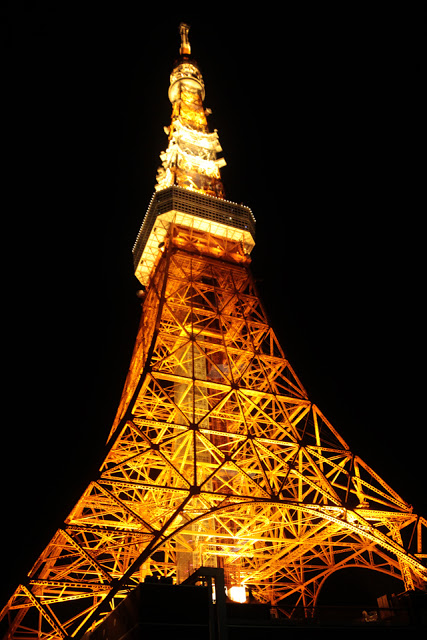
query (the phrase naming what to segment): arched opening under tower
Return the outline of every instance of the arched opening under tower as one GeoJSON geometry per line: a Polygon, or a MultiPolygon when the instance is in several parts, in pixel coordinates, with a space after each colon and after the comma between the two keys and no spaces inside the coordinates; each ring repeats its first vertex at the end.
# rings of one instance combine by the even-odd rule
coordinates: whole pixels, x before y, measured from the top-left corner
{"type": "Polygon", "coordinates": [[[178,585],[201,566],[224,568],[226,587],[245,586],[257,601],[280,607],[286,616],[293,617],[297,610],[305,617],[311,617],[318,604],[324,602],[327,594],[336,591],[345,598],[336,604],[375,606],[377,598],[388,593],[401,593],[405,588],[400,573],[400,565],[390,541],[388,550],[384,540],[375,541],[363,528],[357,529],[351,519],[349,523],[335,515],[323,516],[317,508],[294,504],[286,504],[262,500],[238,500],[236,495],[231,503],[202,510],[203,495],[192,499],[178,517],[179,524],[164,541],[157,546],[155,555],[147,558],[145,565],[147,572],[173,576],[178,585]],[[363,592],[364,584],[371,590],[365,596],[363,592]],[[345,579],[350,570],[350,579],[345,579]]]}
{"type": "Polygon", "coordinates": [[[363,623],[409,624],[411,617],[411,605],[403,581],[387,572],[356,566],[350,566],[332,572],[323,582],[320,586],[313,616],[320,622],[340,621],[344,623],[365,622],[363,623]]]}
{"type": "Polygon", "coordinates": [[[385,595],[390,596],[393,594],[398,594],[404,591],[404,584],[402,580],[397,577],[381,571],[368,568],[357,567],[353,566],[337,570],[327,577],[320,588],[316,604],[319,607],[335,605],[342,606],[362,606],[375,607],[378,603],[378,599],[385,595]]]}

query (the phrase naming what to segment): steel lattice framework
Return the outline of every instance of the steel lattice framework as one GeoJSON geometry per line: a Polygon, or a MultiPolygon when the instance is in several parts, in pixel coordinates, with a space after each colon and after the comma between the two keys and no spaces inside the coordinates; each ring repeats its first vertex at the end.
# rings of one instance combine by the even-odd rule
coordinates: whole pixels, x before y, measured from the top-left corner
{"type": "MultiPolygon", "coordinates": [[[[196,190],[175,183],[158,189],[152,201],[134,249],[136,272],[146,287],[139,330],[119,409],[109,437],[109,450],[97,478],[92,481],[29,572],[27,582],[18,587],[1,613],[9,619],[8,637],[23,640],[77,637],[96,623],[146,575],[159,574],[181,582],[200,566],[224,567],[227,585],[247,585],[258,600],[280,605],[291,615],[299,606],[313,607],[324,581],[337,569],[364,566],[402,579],[406,589],[423,588],[427,580],[425,545],[426,519],[413,513],[411,507],[355,453],[310,399],[283,352],[259,298],[250,269],[249,251],[253,245],[253,217],[250,210],[212,195],[212,181],[201,181],[196,190]]],[[[194,89],[200,97],[201,84],[194,89]]],[[[218,177],[213,183],[218,194],[218,177]]]]}

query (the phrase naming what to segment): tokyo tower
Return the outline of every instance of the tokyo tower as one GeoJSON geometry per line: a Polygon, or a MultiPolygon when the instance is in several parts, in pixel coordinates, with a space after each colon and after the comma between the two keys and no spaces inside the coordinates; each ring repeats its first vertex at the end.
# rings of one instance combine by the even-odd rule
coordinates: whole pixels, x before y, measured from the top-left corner
{"type": "Polygon", "coordinates": [[[250,268],[256,221],[249,207],[226,200],[219,169],[225,165],[217,131],[209,131],[204,103],[205,87],[197,62],[192,58],[187,25],[180,24],[180,51],[171,73],[169,91],[172,114],[154,192],[133,249],[135,273],[141,284],[142,313],[131,362],[116,417],[108,437],[108,452],[99,471],[1,611],[8,628],[5,638],[21,640],[80,637],[101,621],[146,576],[162,576],[180,584],[200,567],[223,568],[227,589],[249,590],[258,601],[281,607],[291,617],[300,607],[314,608],[325,580],[340,568],[366,567],[400,579],[405,590],[426,590],[426,518],[413,512],[412,507],[357,455],[309,397],[282,349],[260,300],[250,268]]]}

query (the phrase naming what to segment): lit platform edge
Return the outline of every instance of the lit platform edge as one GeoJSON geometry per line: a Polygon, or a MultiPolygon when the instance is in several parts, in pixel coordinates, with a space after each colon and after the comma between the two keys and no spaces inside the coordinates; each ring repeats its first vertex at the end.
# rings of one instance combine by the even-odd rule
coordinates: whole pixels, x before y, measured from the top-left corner
{"type": "Polygon", "coordinates": [[[177,186],[173,186],[154,193],[133,248],[135,275],[144,286],[148,285],[153,270],[155,266],[163,243],[172,223],[206,232],[219,237],[241,242],[245,253],[249,255],[255,244],[255,219],[252,212],[248,207],[215,197],[198,193],[177,186]]]}

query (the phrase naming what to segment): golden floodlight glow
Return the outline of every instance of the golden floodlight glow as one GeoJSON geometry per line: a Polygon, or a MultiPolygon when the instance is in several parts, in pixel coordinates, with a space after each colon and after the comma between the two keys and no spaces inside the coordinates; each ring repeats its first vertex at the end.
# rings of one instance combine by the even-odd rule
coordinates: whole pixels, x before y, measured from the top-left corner
{"type": "Polygon", "coordinates": [[[178,585],[187,581],[201,567],[223,573],[230,600],[246,603],[248,593],[259,602],[279,606],[284,615],[312,617],[324,582],[340,569],[365,568],[402,580],[402,590],[425,590],[427,584],[426,553],[427,522],[356,453],[312,401],[286,356],[260,299],[250,264],[255,238],[255,220],[249,207],[224,199],[216,153],[220,151],[218,136],[207,131],[203,79],[190,53],[187,25],[181,25],[181,54],[171,76],[172,123],[168,129],[169,141],[156,189],[140,229],[133,251],[135,273],[144,290],[139,296],[143,306],[134,349],[102,465],[0,613],[8,627],[7,640],[80,640],[148,576],[159,576],[178,585]]]}
{"type": "Polygon", "coordinates": [[[246,594],[246,588],[243,586],[234,585],[228,589],[228,596],[233,602],[242,603],[246,602],[247,597],[246,594]]]}

